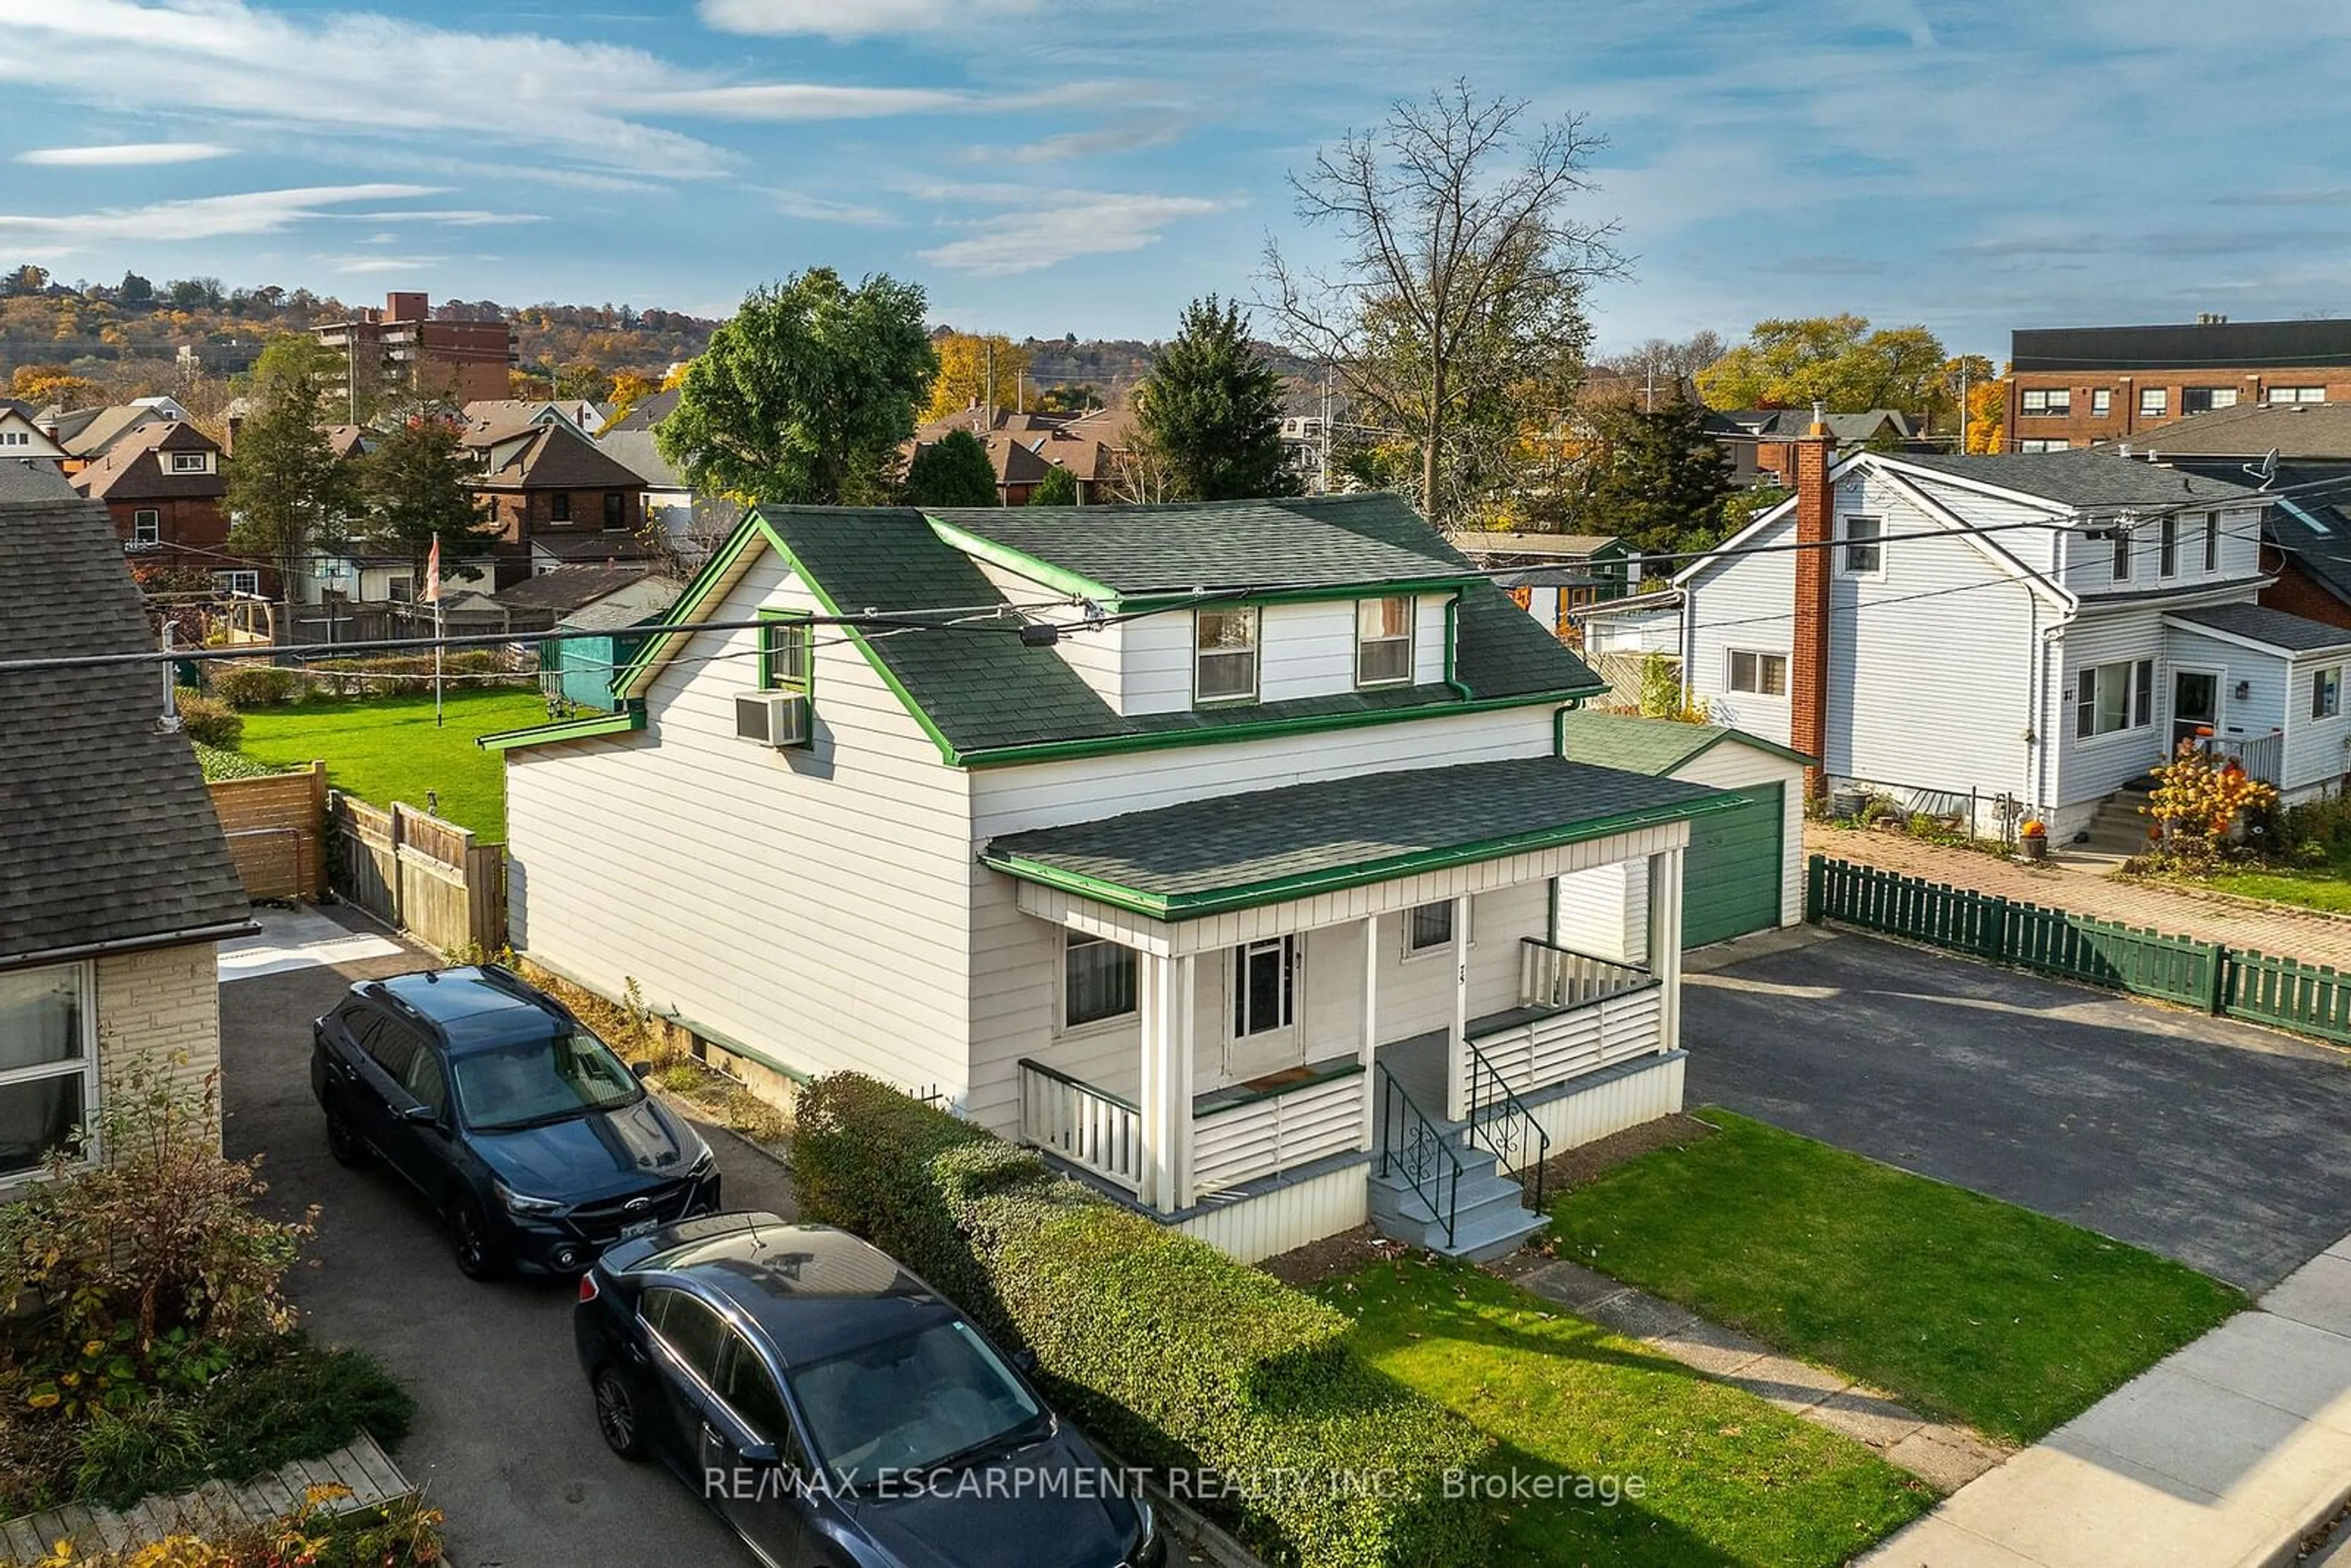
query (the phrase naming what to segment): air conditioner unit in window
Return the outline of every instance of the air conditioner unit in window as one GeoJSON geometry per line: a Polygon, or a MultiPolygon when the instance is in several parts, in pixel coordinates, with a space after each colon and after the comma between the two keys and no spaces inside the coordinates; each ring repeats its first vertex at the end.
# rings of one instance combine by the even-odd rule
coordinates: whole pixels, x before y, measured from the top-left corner
{"type": "Polygon", "coordinates": [[[809,697],[799,693],[759,691],[738,694],[736,699],[737,737],[758,744],[778,748],[806,745],[810,737],[809,697]]]}

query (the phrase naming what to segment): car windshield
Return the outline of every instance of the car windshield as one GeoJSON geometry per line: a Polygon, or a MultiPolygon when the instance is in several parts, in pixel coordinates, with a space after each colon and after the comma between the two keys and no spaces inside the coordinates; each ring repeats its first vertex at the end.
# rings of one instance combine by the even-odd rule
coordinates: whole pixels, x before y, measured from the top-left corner
{"type": "Polygon", "coordinates": [[[452,1061],[459,1101],[469,1126],[481,1131],[514,1130],[631,1103],[643,1092],[630,1070],[601,1040],[584,1029],[576,1029],[458,1054],[452,1061]]]}
{"type": "Polygon", "coordinates": [[[926,1470],[977,1459],[1033,1442],[1050,1431],[1050,1419],[970,1325],[955,1320],[795,1369],[789,1377],[819,1457],[851,1488],[883,1472],[926,1470]]]}

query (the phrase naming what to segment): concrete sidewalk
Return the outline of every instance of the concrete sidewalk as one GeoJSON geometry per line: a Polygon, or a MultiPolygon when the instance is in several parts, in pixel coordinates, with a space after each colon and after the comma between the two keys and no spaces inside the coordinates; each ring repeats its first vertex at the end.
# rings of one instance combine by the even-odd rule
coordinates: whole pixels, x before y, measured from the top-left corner
{"type": "Polygon", "coordinates": [[[2325,1523],[2351,1495],[2351,1236],[2280,1282],[2259,1304],[2168,1358],[2012,1460],[1965,1487],[1930,1514],[1860,1561],[1869,1568],[2265,1568],[2292,1562],[2302,1540],[2325,1523]]]}

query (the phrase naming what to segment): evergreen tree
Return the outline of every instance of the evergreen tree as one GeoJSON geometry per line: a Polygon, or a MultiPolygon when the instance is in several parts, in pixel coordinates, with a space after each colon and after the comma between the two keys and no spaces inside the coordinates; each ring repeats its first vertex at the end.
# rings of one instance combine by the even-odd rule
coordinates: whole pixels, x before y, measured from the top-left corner
{"type": "Polygon", "coordinates": [[[281,594],[288,592],[312,556],[340,545],[360,499],[353,473],[333,454],[325,433],[331,397],[340,392],[344,366],[341,357],[308,336],[285,335],[271,341],[256,362],[247,396],[254,408],[239,423],[225,474],[225,504],[233,520],[228,543],[235,550],[274,562],[279,571],[281,594]]]}
{"type": "Polygon", "coordinates": [[[1073,506],[1079,503],[1079,494],[1076,479],[1069,470],[1058,465],[1050,465],[1042,479],[1032,488],[1026,503],[1030,506],[1073,506]]]}
{"type": "Polygon", "coordinates": [[[993,465],[984,444],[968,431],[956,430],[919,449],[909,465],[904,486],[904,498],[909,505],[935,507],[993,507],[1001,504],[993,465]]]}
{"type": "Polygon", "coordinates": [[[1165,461],[1174,498],[1217,500],[1295,494],[1297,482],[1286,467],[1280,437],[1281,381],[1259,356],[1241,309],[1211,295],[1185,308],[1176,337],[1154,354],[1153,370],[1138,394],[1137,435],[1145,447],[1165,461]]]}
{"type": "Polygon", "coordinates": [[[437,537],[444,560],[487,553],[497,542],[486,506],[470,488],[477,476],[454,420],[434,413],[419,413],[394,427],[360,463],[360,482],[372,507],[371,542],[390,553],[401,553],[421,566],[437,537]]]}
{"type": "Polygon", "coordinates": [[[1590,414],[1596,450],[1589,465],[1580,512],[1586,531],[1619,536],[1643,553],[1667,553],[1704,547],[1714,542],[1725,497],[1730,490],[1730,463],[1705,428],[1706,409],[1686,400],[1677,392],[1649,413],[1629,399],[1606,402],[1590,414]]]}

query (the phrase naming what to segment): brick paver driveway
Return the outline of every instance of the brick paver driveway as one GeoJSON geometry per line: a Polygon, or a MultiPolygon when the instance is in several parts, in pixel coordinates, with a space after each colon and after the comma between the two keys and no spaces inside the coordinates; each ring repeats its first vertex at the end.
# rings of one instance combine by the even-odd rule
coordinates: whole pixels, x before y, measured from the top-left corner
{"type": "Polygon", "coordinates": [[[2139,926],[2259,950],[2269,955],[2351,970],[2351,917],[2202,894],[2185,889],[2121,881],[2086,868],[2031,867],[1979,852],[1927,842],[1889,831],[1814,827],[1806,831],[1806,851],[1942,883],[2139,926]]]}

